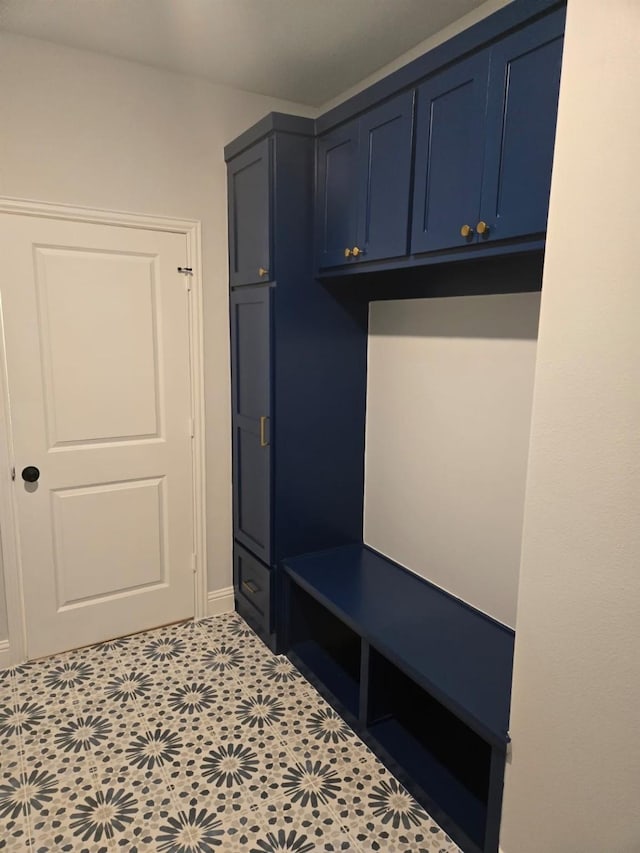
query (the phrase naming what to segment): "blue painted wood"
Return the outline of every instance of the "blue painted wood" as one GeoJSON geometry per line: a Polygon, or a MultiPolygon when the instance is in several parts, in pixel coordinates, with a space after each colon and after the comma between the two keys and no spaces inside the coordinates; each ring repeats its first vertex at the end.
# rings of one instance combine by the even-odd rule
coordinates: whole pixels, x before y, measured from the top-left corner
{"type": "Polygon", "coordinates": [[[298,660],[315,673],[335,699],[353,715],[357,716],[360,688],[359,683],[330,656],[322,646],[312,641],[303,641],[292,645],[291,650],[298,660]]]}
{"type": "Polygon", "coordinates": [[[247,149],[252,147],[258,142],[269,136],[271,137],[278,132],[294,135],[306,136],[310,138],[315,138],[315,121],[311,119],[295,115],[276,112],[272,112],[265,116],[224,147],[224,158],[227,163],[247,149]]]}
{"type": "Polygon", "coordinates": [[[271,147],[269,138],[256,144],[229,163],[228,170],[229,269],[230,285],[234,286],[258,283],[275,277],[272,261],[271,250],[271,147]],[[269,272],[266,276],[260,274],[261,267],[269,272]]]}
{"type": "MultiPolygon", "coordinates": [[[[234,532],[237,539],[249,552],[271,567],[275,599],[271,619],[277,631],[280,622],[279,561],[284,555],[297,554],[359,539],[362,532],[367,333],[368,312],[366,299],[337,295],[313,279],[313,205],[315,140],[303,134],[278,131],[268,137],[272,158],[270,201],[274,256],[279,279],[267,286],[232,288],[231,310],[233,422],[234,532]],[[268,448],[259,448],[259,418],[266,413],[271,417],[267,425],[268,448]]],[[[230,160],[229,169],[233,172],[235,160],[230,160]]]]}
{"type": "MultiPolygon", "coordinates": [[[[545,238],[541,235],[534,236],[498,243],[492,242],[472,243],[463,247],[398,258],[377,261],[332,269],[328,268],[318,271],[318,277],[328,284],[333,280],[340,279],[346,283],[347,279],[362,279],[362,282],[355,286],[364,288],[366,279],[380,283],[386,280],[388,289],[388,298],[393,298],[395,284],[403,277],[425,281],[424,292],[418,291],[406,298],[413,298],[429,295],[427,285],[433,274],[438,275],[437,269],[446,269],[452,276],[456,265],[464,266],[469,263],[486,261],[511,256],[539,255],[545,249],[545,238]],[[395,278],[386,273],[397,274],[395,278]]],[[[503,292],[501,280],[496,278],[495,285],[499,289],[494,292],[503,292]]],[[[370,299],[385,298],[377,295],[370,295],[370,299]]],[[[521,289],[515,279],[516,291],[521,289]]],[[[493,291],[485,289],[486,294],[493,291]]],[[[541,289],[539,285],[533,289],[541,289]]],[[[400,295],[395,298],[404,298],[400,295]]]]}
{"type": "Polygon", "coordinates": [[[506,749],[513,642],[513,632],[363,545],[355,544],[283,561],[289,591],[286,651],[321,687],[331,702],[348,712],[348,718],[373,749],[446,829],[459,846],[469,853],[497,853],[506,749]],[[360,668],[353,653],[359,638],[361,643],[360,668]]]}
{"type": "Polygon", "coordinates": [[[370,111],[359,119],[319,138],[317,149],[318,175],[316,201],[317,260],[319,268],[332,267],[403,255],[407,252],[412,145],[413,93],[407,92],[370,111]],[[354,256],[351,252],[356,245],[360,254],[354,256]]]}
{"type": "Polygon", "coordinates": [[[234,583],[236,602],[240,604],[244,613],[249,613],[252,624],[259,628],[260,635],[267,638],[271,632],[273,590],[272,585],[272,571],[238,543],[234,545],[234,583]]]}
{"type": "MultiPolygon", "coordinates": [[[[481,849],[443,809],[428,791],[417,783],[416,779],[398,759],[383,745],[384,733],[380,739],[376,736],[380,731],[376,725],[369,725],[338,699],[333,691],[329,690],[326,683],[318,674],[318,670],[306,664],[291,648],[286,655],[303,675],[349,724],[359,736],[378,757],[389,770],[427,811],[440,827],[444,829],[465,853],[482,853],[481,849]]],[[[420,762],[424,751],[417,740],[413,740],[412,745],[417,751],[406,764],[413,765],[420,762]]],[[[394,748],[395,754],[402,758],[406,757],[403,750],[394,748]]],[[[432,778],[429,773],[420,774],[425,782],[432,778]]],[[[488,847],[484,853],[496,853],[497,847],[492,851],[488,847]]],[[[360,692],[362,697],[363,686],[361,681],[360,692]]],[[[392,717],[384,722],[393,722],[392,717]]],[[[427,756],[427,764],[432,760],[427,756]]],[[[367,644],[363,642],[363,658],[364,648],[367,644]]],[[[398,743],[402,742],[403,738],[399,738],[398,743]]],[[[402,734],[407,734],[403,728],[402,734]]],[[[434,794],[438,795],[437,788],[434,794]]]]}
{"type": "MultiPolygon", "coordinates": [[[[415,782],[424,790],[431,793],[431,797],[456,825],[460,826],[479,849],[483,849],[487,816],[487,803],[473,793],[441,762],[430,751],[425,749],[419,737],[395,718],[395,716],[370,727],[371,734],[391,757],[400,764],[415,782]]],[[[454,840],[459,842],[454,833],[454,840]]]]}
{"type": "Polygon", "coordinates": [[[337,294],[313,279],[314,260],[311,249],[313,229],[313,211],[309,201],[313,193],[313,145],[307,140],[281,133],[275,138],[276,158],[275,217],[279,276],[274,292],[274,422],[277,426],[273,434],[275,460],[273,560],[362,538],[368,308],[366,299],[350,294],[337,294]]]}
{"type": "Polygon", "coordinates": [[[490,224],[490,232],[483,238],[490,241],[514,238],[546,230],[562,57],[565,9],[560,10],[507,37],[492,48],[488,106],[485,134],[486,149],[480,218],[490,224]]]}
{"type": "Polygon", "coordinates": [[[358,218],[356,244],[365,253],[350,262],[354,263],[406,255],[408,242],[409,210],[411,175],[413,110],[414,92],[407,92],[371,110],[362,116],[359,123],[358,178],[358,218]]]}
{"type": "Polygon", "coordinates": [[[267,418],[262,437],[270,443],[271,423],[271,289],[267,286],[236,289],[231,293],[232,399],[233,462],[234,482],[233,498],[234,532],[235,538],[268,564],[271,559],[271,446],[261,446],[261,418],[267,418]]]}
{"type": "Polygon", "coordinates": [[[317,134],[323,134],[336,126],[352,119],[359,114],[403,90],[413,87],[422,80],[447,65],[501,37],[506,33],[555,8],[567,6],[565,0],[514,0],[504,7],[394,72],[317,118],[315,124],[317,134]]]}
{"type": "Polygon", "coordinates": [[[358,122],[353,122],[319,138],[317,144],[317,177],[316,200],[317,258],[319,267],[335,266],[346,262],[345,251],[356,245],[357,227],[357,186],[358,122]]]}
{"type": "Polygon", "coordinates": [[[354,544],[283,561],[283,565],[290,578],[344,622],[487,741],[502,746],[506,743],[509,714],[514,635],[510,630],[364,546],[354,544]]]}
{"type": "Polygon", "coordinates": [[[492,852],[498,850],[500,831],[506,758],[506,744],[503,748],[494,747],[491,754],[489,788],[488,810],[484,843],[485,850],[492,852]]]}
{"type": "Polygon", "coordinates": [[[461,236],[460,229],[465,224],[474,227],[478,219],[483,163],[486,93],[489,69],[489,51],[485,50],[432,77],[418,88],[411,253],[418,253],[464,246],[474,238],[461,236]]]}

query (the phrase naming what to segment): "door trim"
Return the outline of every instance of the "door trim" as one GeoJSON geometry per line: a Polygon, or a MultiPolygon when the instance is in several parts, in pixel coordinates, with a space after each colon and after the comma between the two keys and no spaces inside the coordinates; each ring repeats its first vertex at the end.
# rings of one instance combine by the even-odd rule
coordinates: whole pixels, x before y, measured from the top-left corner
{"type": "MultiPolygon", "coordinates": [[[[82,207],[0,196],[0,214],[5,213],[42,218],[57,219],[183,234],[186,239],[186,265],[192,268],[190,306],[189,310],[192,414],[195,434],[192,445],[194,528],[195,580],[194,616],[196,620],[207,617],[208,607],[206,531],[205,413],[204,408],[204,342],[201,244],[201,224],[198,220],[166,218],[134,213],[82,207]]],[[[26,651],[26,625],[18,537],[17,514],[10,474],[13,461],[10,412],[6,367],[3,312],[0,299],[0,529],[2,533],[1,553],[5,580],[9,641],[7,665],[24,662],[26,651]]]]}

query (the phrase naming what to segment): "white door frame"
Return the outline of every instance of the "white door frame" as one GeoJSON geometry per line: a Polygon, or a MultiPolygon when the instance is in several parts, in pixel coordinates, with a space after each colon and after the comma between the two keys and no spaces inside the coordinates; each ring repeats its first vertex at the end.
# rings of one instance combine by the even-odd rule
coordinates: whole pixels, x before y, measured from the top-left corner
{"type": "MultiPolygon", "coordinates": [[[[194,528],[194,551],[196,555],[194,612],[196,620],[207,616],[206,492],[205,469],[204,372],[204,349],[201,247],[201,223],[195,220],[175,219],[139,214],[55,204],[0,196],[0,214],[5,213],[176,233],[185,235],[187,252],[185,263],[194,271],[190,277],[191,295],[189,314],[192,414],[195,434],[192,445],[194,528]]],[[[13,460],[10,405],[7,382],[3,314],[0,300],[0,525],[7,606],[9,646],[0,642],[0,667],[23,662],[26,657],[26,627],[17,521],[17,512],[11,480],[13,460]]]]}

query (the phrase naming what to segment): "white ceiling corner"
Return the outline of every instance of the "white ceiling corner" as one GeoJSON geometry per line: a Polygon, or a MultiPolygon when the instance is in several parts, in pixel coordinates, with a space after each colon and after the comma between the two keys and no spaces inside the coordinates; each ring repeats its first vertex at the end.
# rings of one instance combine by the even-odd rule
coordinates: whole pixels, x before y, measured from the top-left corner
{"type": "Polygon", "coordinates": [[[215,82],[312,106],[321,105],[465,14],[482,5],[483,0],[0,0],[0,30],[16,33],[134,61],[169,70],[201,76],[215,82]]]}

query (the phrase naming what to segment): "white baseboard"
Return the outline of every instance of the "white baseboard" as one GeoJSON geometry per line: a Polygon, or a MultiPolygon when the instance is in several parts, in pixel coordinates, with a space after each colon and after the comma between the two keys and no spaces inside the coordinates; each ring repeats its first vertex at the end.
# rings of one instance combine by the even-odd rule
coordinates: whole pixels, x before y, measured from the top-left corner
{"type": "Polygon", "coordinates": [[[207,603],[207,616],[213,616],[233,612],[235,608],[234,601],[234,588],[231,586],[218,590],[209,592],[207,603]]]}
{"type": "Polygon", "coordinates": [[[11,664],[11,658],[9,642],[8,640],[0,640],[0,670],[8,668],[11,664]]]}

